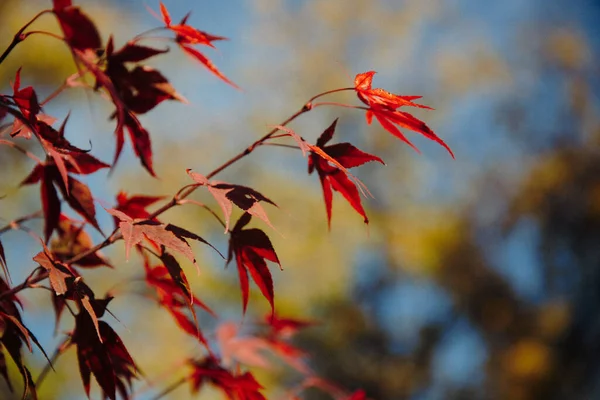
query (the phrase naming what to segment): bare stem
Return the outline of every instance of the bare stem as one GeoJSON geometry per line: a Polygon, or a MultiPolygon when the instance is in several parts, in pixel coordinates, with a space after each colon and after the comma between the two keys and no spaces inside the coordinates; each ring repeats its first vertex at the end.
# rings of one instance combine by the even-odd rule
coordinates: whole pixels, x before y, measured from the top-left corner
{"type": "Polygon", "coordinates": [[[68,342],[69,338],[68,336],[66,339],[59,344],[55,350],[50,358],[50,362],[48,362],[40,373],[38,377],[35,381],[35,385],[38,390],[41,385],[48,374],[53,368],[53,366],[58,358],[63,352],[65,344],[68,342]]]}
{"type": "Polygon", "coordinates": [[[18,229],[21,224],[22,223],[29,220],[39,218],[43,215],[41,210],[35,212],[19,218],[14,220],[10,222],[5,226],[1,228],[0,229],[0,235],[1,235],[9,231],[16,229],[18,229]]]}
{"type": "Polygon", "coordinates": [[[13,39],[9,45],[5,50],[0,56],[0,65],[16,46],[25,39],[28,35],[23,32],[41,16],[46,13],[52,12],[52,10],[43,10],[37,14],[29,21],[22,27],[19,30],[15,35],[13,39]]]}
{"type": "Polygon", "coordinates": [[[158,400],[162,398],[178,388],[182,385],[188,380],[186,379],[188,378],[184,377],[170,385],[154,397],[153,396],[152,400],[158,400]]]}
{"type": "Polygon", "coordinates": [[[25,149],[13,142],[7,140],[1,139],[0,140],[0,144],[4,144],[15,149],[19,151],[38,163],[38,164],[42,164],[43,163],[37,156],[25,149]]]}

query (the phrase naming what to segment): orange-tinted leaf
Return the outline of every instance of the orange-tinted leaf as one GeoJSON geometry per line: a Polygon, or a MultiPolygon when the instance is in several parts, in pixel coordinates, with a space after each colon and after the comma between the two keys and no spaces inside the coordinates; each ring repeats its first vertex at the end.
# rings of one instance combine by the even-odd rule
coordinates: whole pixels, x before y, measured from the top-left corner
{"type": "Polygon", "coordinates": [[[396,126],[409,129],[421,134],[431,140],[435,141],[444,147],[454,159],[454,154],[446,143],[440,138],[422,121],[407,113],[397,110],[401,107],[406,106],[427,109],[431,109],[430,107],[412,102],[422,96],[403,96],[394,94],[379,88],[372,89],[372,81],[375,71],[369,71],[364,73],[358,74],[355,78],[355,88],[358,97],[361,101],[369,106],[366,116],[367,123],[370,124],[373,116],[379,121],[383,128],[406,143],[418,152],[418,150],[402,133],[396,126]]]}
{"type": "Polygon", "coordinates": [[[62,295],[66,293],[67,289],[67,284],[65,280],[68,278],[72,278],[72,275],[67,268],[54,261],[49,254],[49,252],[39,252],[33,259],[48,272],[49,279],[51,287],[57,295],[62,295]]]}
{"type": "Polygon", "coordinates": [[[169,13],[165,5],[164,5],[161,0],[160,5],[160,9],[163,20],[165,24],[165,25],[170,26],[172,21],[169,13]]]}
{"type": "MultiPolygon", "coordinates": [[[[61,213],[57,229],[57,237],[51,241],[51,246],[52,254],[60,261],[66,261],[81,253],[86,252],[94,245],[90,237],[84,230],[84,223],[73,220],[61,213]]],[[[75,264],[84,267],[95,267],[103,265],[112,267],[108,261],[101,254],[99,250],[83,258],[79,259],[75,264]]]]}
{"type": "Polygon", "coordinates": [[[222,80],[235,88],[239,89],[239,87],[218,70],[218,68],[214,65],[210,59],[197,50],[191,47],[182,45],[181,49],[189,55],[197,60],[203,65],[211,72],[215,75],[222,80]]]}

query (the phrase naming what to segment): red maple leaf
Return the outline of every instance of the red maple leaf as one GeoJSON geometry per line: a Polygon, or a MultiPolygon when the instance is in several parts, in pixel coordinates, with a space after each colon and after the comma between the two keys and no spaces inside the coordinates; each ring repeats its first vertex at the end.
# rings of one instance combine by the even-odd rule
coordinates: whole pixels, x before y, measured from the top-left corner
{"type": "Polygon", "coordinates": [[[187,172],[192,179],[201,186],[206,186],[208,190],[215,199],[223,211],[225,219],[225,234],[229,229],[230,218],[232,213],[232,204],[234,204],[247,213],[264,221],[267,225],[272,226],[260,202],[265,202],[275,206],[275,203],[260,193],[253,189],[245,186],[232,184],[219,181],[210,181],[205,177],[188,169],[187,172]]]}
{"type": "Polygon", "coordinates": [[[89,398],[90,388],[90,379],[93,374],[102,391],[102,398],[116,400],[116,392],[124,399],[129,399],[132,381],[138,373],[138,368],[120,338],[106,322],[98,320],[97,327],[87,313],[81,312],[75,317],[75,329],[72,334],[71,344],[76,346],[80,373],[86,393],[89,398]],[[94,333],[94,329],[98,330],[99,336],[94,333]]]}
{"type": "Polygon", "coordinates": [[[189,285],[185,279],[183,272],[172,274],[173,267],[170,259],[163,265],[151,267],[148,260],[146,259],[144,265],[146,276],[145,280],[149,286],[154,288],[156,292],[158,303],[166,309],[173,317],[177,323],[186,333],[199,338],[201,342],[207,345],[207,343],[197,326],[197,319],[192,308],[194,304],[199,306],[211,315],[216,317],[213,311],[203,302],[190,292],[189,285]],[[184,313],[182,309],[186,307],[192,309],[193,321],[190,320],[184,313]],[[178,284],[175,279],[179,280],[178,284]]]}
{"type": "Polygon", "coordinates": [[[192,368],[189,379],[193,393],[196,393],[207,383],[211,384],[223,391],[229,400],[267,400],[260,392],[262,387],[250,372],[240,373],[234,373],[222,367],[214,357],[206,357],[205,359],[197,361],[192,359],[189,364],[192,368]]]}
{"type": "Polygon", "coordinates": [[[65,40],[71,49],[81,51],[91,50],[95,51],[101,49],[101,39],[98,31],[95,25],[89,17],[81,11],[79,7],[72,6],[70,1],[60,0],[53,0],[53,11],[57,18],[60,26],[64,34],[65,40]]]}
{"type": "Polygon", "coordinates": [[[172,24],[172,19],[165,5],[160,1],[160,9],[163,22],[167,28],[176,34],[175,41],[184,52],[197,60],[211,72],[225,82],[236,88],[240,88],[223,74],[219,70],[212,62],[209,58],[193,47],[193,45],[204,45],[214,48],[213,41],[226,40],[224,37],[213,35],[195,28],[186,24],[189,13],[182,19],[179,24],[172,24]]]}
{"type": "MultiPolygon", "coordinates": [[[[359,191],[355,182],[349,179],[347,173],[336,165],[329,163],[327,159],[311,150],[311,154],[308,159],[308,168],[309,174],[316,170],[318,174],[322,185],[328,220],[328,224],[330,227],[332,211],[332,189],[340,193],[357,212],[364,218],[364,222],[368,224],[368,219],[361,202],[359,191]]],[[[385,164],[379,157],[363,152],[349,143],[341,143],[330,145],[326,145],[332,138],[335,130],[337,118],[321,135],[317,141],[316,148],[320,149],[332,159],[344,168],[352,168],[363,164],[367,162],[376,161],[385,164]]]]}
{"type": "Polygon", "coordinates": [[[243,305],[243,311],[245,315],[247,306],[249,293],[249,286],[248,273],[249,273],[263,295],[268,301],[271,307],[272,313],[274,313],[274,293],[272,277],[265,260],[277,263],[281,269],[281,264],[268,237],[262,230],[254,228],[243,229],[251,221],[252,216],[246,212],[240,218],[230,233],[230,237],[227,263],[228,265],[235,256],[241,286],[243,305]]]}
{"type": "MultiPolygon", "coordinates": [[[[60,214],[59,220],[56,231],[58,236],[52,240],[50,247],[54,256],[60,261],[66,261],[81,253],[87,252],[94,245],[88,233],[84,229],[84,223],[76,221],[67,217],[66,215],[60,214]]],[[[104,265],[112,268],[112,266],[104,256],[98,250],[82,258],[74,263],[82,267],[95,267],[104,265]]]]}
{"type": "MultiPolygon", "coordinates": [[[[0,334],[0,373],[8,384],[9,390],[13,390],[12,385],[9,378],[5,356],[2,350],[5,349],[16,365],[23,378],[24,386],[23,399],[29,395],[32,399],[37,399],[35,384],[31,375],[25,364],[21,351],[24,343],[31,353],[32,349],[31,341],[40,349],[50,365],[52,365],[40,343],[30,330],[23,323],[17,305],[21,305],[18,299],[14,294],[0,299],[0,327],[2,327],[0,334]]],[[[10,290],[10,288],[7,283],[0,277],[0,294],[10,290]]]]}
{"type": "Polygon", "coordinates": [[[22,185],[34,184],[40,182],[41,199],[45,222],[44,232],[47,243],[54,230],[58,227],[61,210],[61,205],[55,186],[59,189],[67,203],[89,223],[102,233],[95,217],[95,208],[91,192],[85,184],[72,177],[67,173],[80,174],[90,174],[102,168],[108,167],[108,165],[87,154],[81,153],[72,153],[65,155],[59,154],[46,160],[43,164],[36,165],[31,173],[23,180],[22,185]],[[59,168],[57,159],[61,163],[59,168]],[[66,160],[70,164],[65,164],[66,160]]]}
{"type": "MultiPolygon", "coordinates": [[[[150,215],[146,208],[163,199],[164,199],[164,196],[157,196],[135,195],[130,196],[122,191],[118,193],[116,198],[117,204],[114,209],[122,212],[135,219],[147,219],[150,215]]],[[[118,217],[114,217],[115,225],[118,225],[119,221],[118,217]]]]}
{"type": "Polygon", "coordinates": [[[19,68],[16,73],[15,80],[12,85],[13,91],[13,101],[18,107],[24,119],[15,118],[10,133],[11,137],[22,137],[26,139],[30,139],[33,133],[31,126],[35,124],[36,121],[42,121],[51,126],[56,120],[55,118],[44,114],[40,114],[41,108],[37,99],[37,96],[32,86],[28,86],[21,89],[21,78],[20,76],[21,68],[19,68]],[[24,121],[28,121],[27,125],[24,121]]]}
{"type": "Polygon", "coordinates": [[[440,138],[422,121],[408,113],[397,110],[401,107],[406,106],[428,109],[432,108],[412,102],[422,96],[403,96],[394,94],[379,88],[372,89],[372,81],[375,71],[368,71],[355,76],[355,88],[358,98],[369,107],[366,114],[367,123],[371,124],[373,116],[379,121],[383,128],[409,145],[416,151],[420,152],[404,135],[397,127],[405,128],[421,134],[431,140],[435,141],[444,147],[454,159],[454,154],[447,144],[440,138]]]}

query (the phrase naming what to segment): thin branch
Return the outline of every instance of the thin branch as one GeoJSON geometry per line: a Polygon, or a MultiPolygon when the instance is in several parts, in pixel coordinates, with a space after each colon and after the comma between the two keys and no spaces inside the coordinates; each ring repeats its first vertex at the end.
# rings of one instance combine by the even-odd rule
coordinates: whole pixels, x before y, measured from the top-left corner
{"type": "MultiPolygon", "coordinates": [[[[271,146],[288,148],[298,150],[300,150],[300,147],[294,145],[290,145],[278,143],[263,143],[260,145],[265,146],[271,146]]],[[[289,135],[286,135],[286,137],[289,137],[289,135]]]]}
{"type": "Polygon", "coordinates": [[[162,398],[178,388],[182,385],[187,381],[187,377],[184,377],[170,385],[150,400],[158,400],[162,398]]]}
{"type": "Polygon", "coordinates": [[[4,139],[0,139],[0,144],[4,144],[15,149],[19,151],[38,163],[39,164],[43,164],[43,163],[37,156],[25,149],[13,142],[4,139]]]}
{"type": "Polygon", "coordinates": [[[49,372],[53,369],[52,365],[53,366],[58,358],[63,352],[64,346],[71,338],[67,337],[59,344],[50,358],[50,362],[46,364],[35,381],[35,385],[38,390],[41,385],[44,381],[49,372]]]}
{"type": "Polygon", "coordinates": [[[37,14],[29,21],[22,27],[17,32],[14,36],[13,39],[9,45],[5,50],[0,57],[0,64],[2,63],[15,47],[27,37],[27,34],[24,34],[24,31],[33,23],[40,17],[44,14],[52,12],[52,10],[43,10],[37,14]]]}
{"type": "Polygon", "coordinates": [[[1,228],[0,229],[0,235],[12,230],[18,229],[23,222],[33,219],[39,218],[43,215],[41,210],[35,212],[19,218],[14,220],[10,222],[5,226],[1,228]]]}

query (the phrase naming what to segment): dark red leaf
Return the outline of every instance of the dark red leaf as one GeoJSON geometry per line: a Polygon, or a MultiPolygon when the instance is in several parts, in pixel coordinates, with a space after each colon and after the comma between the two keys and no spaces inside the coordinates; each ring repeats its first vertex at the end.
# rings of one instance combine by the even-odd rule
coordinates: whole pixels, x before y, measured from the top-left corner
{"type": "Polygon", "coordinates": [[[5,276],[10,283],[10,273],[8,269],[8,264],[7,266],[5,251],[1,241],[0,242],[0,266],[2,269],[5,276]]]}
{"type": "Polygon", "coordinates": [[[101,48],[101,39],[97,29],[92,20],[77,7],[73,6],[68,6],[66,1],[55,2],[54,12],[58,20],[64,35],[66,41],[73,50],[84,51],[90,49],[95,51],[101,48]]]}
{"type": "Polygon", "coordinates": [[[259,391],[263,388],[256,380],[252,374],[248,372],[241,374],[235,374],[222,367],[214,357],[208,357],[199,361],[191,361],[190,364],[192,371],[189,377],[193,393],[197,393],[205,383],[211,384],[223,391],[229,400],[267,400],[259,391]]]}
{"type": "Polygon", "coordinates": [[[248,278],[248,271],[270,305],[273,313],[274,311],[274,294],[272,278],[269,270],[266,265],[266,260],[276,263],[281,267],[279,260],[268,237],[263,231],[254,228],[250,229],[242,229],[251,220],[251,214],[245,213],[238,221],[235,227],[230,233],[230,239],[227,264],[235,257],[240,280],[243,304],[243,312],[246,312],[249,291],[248,278]]]}
{"type": "Polygon", "coordinates": [[[42,208],[44,215],[44,234],[46,243],[48,243],[50,237],[58,225],[59,218],[61,210],[61,204],[56,191],[52,183],[53,178],[51,171],[44,167],[43,172],[43,178],[40,185],[42,208]]]}
{"type": "Polygon", "coordinates": [[[60,10],[67,7],[71,6],[72,4],[71,0],[53,0],[53,9],[56,10],[60,10]]]}
{"type": "Polygon", "coordinates": [[[68,155],[70,163],[67,167],[67,171],[73,173],[86,175],[91,174],[101,169],[110,167],[110,165],[103,162],[99,160],[91,155],[87,153],[72,152],[68,155]]]}
{"type": "Polygon", "coordinates": [[[332,138],[334,134],[337,122],[337,118],[322,134],[317,141],[317,146],[311,148],[311,154],[308,161],[308,170],[310,174],[316,168],[322,186],[327,215],[328,224],[330,227],[332,211],[332,189],[338,191],[363,218],[365,223],[369,222],[362,205],[358,188],[359,181],[349,179],[349,174],[346,169],[361,165],[367,162],[376,161],[384,164],[382,160],[376,156],[362,151],[349,143],[342,143],[330,145],[326,145],[332,138]],[[317,149],[326,154],[329,158],[324,158],[322,154],[316,151],[317,149]]]}
{"type": "MultiPolygon", "coordinates": [[[[148,131],[144,128],[136,117],[132,113],[127,113],[127,116],[125,120],[125,126],[127,129],[133,145],[134,151],[140,160],[142,164],[152,176],[156,177],[153,167],[151,143],[150,137],[148,131]]],[[[115,164],[118,157],[118,154],[115,154],[115,164]]]]}
{"type": "Polygon", "coordinates": [[[67,193],[65,186],[59,183],[59,187],[65,199],[72,209],[78,213],[101,233],[102,233],[95,216],[95,208],[91,192],[87,186],[81,182],[70,176],[67,179],[69,184],[67,193]]]}
{"type": "Polygon", "coordinates": [[[127,62],[139,62],[160,54],[163,54],[169,51],[169,49],[158,49],[133,43],[128,43],[118,51],[113,53],[111,52],[108,54],[112,62],[122,63],[127,62]]]}

